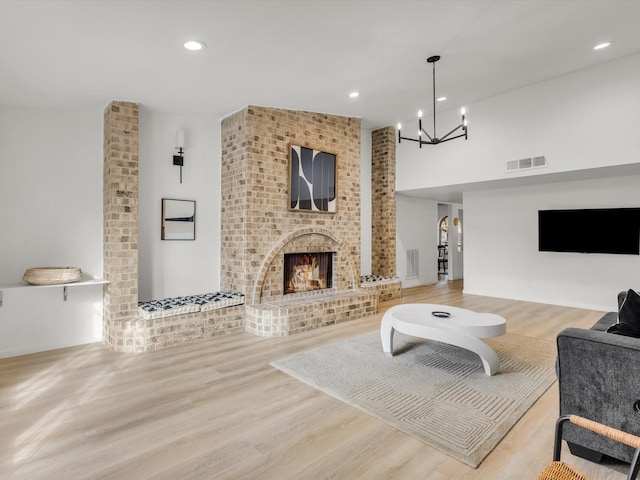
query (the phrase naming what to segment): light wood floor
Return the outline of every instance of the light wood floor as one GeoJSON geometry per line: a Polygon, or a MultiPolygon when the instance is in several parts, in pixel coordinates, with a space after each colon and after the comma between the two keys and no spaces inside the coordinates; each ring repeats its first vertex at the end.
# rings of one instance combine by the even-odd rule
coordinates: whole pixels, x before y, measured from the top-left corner
{"type": "MultiPolygon", "coordinates": [[[[462,294],[461,281],[404,290],[402,300],[383,304],[378,315],[284,338],[268,339],[242,333],[144,354],[119,354],[95,344],[0,360],[0,478],[37,480],[114,479],[435,479],[534,479],[551,458],[554,422],[558,409],[557,383],[551,387],[476,470],[468,467],[373,418],[294,379],[270,366],[271,361],[378,328],[382,312],[394,304],[416,302],[439,303],[499,314],[507,319],[508,331],[552,340],[565,326],[589,327],[601,316],[599,312],[462,294]]],[[[593,479],[624,479],[625,465],[598,466],[571,456],[565,448],[563,457],[593,479]]]]}

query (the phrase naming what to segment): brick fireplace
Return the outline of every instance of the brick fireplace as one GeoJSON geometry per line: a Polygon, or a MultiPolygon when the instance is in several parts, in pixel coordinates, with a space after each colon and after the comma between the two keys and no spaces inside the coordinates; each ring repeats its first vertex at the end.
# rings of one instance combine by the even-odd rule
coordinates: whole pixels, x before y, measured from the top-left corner
{"type": "Polygon", "coordinates": [[[222,121],[222,212],[221,289],[245,293],[247,300],[245,329],[259,335],[278,336],[377,313],[377,295],[360,289],[360,119],[308,112],[249,106],[222,121]],[[289,149],[292,144],[336,154],[336,212],[331,214],[288,210],[289,149]],[[286,294],[284,287],[284,257],[292,253],[304,254],[315,252],[333,252],[332,287],[302,293],[286,294]]]}

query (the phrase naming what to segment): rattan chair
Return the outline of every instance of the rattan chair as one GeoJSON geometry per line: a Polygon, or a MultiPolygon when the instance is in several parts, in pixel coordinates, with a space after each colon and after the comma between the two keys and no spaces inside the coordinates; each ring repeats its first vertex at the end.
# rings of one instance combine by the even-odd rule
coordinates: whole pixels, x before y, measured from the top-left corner
{"type": "Polygon", "coordinates": [[[627,480],[635,480],[640,468],[640,437],[606,426],[594,421],[575,415],[564,415],[557,420],[556,425],[554,447],[553,462],[538,476],[537,480],[589,480],[587,477],[560,460],[560,456],[562,440],[562,427],[568,421],[573,424],[614,440],[622,443],[636,449],[634,456],[629,469],[627,480]]]}

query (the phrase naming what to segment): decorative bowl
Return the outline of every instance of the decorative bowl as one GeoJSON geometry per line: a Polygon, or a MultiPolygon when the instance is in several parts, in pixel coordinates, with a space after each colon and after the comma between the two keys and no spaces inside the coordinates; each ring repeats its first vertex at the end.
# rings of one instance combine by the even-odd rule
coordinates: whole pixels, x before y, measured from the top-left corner
{"type": "Polygon", "coordinates": [[[51,285],[78,282],[82,277],[82,272],[80,268],[74,267],[39,267],[35,268],[30,268],[26,270],[24,275],[23,280],[32,285],[51,285]]]}

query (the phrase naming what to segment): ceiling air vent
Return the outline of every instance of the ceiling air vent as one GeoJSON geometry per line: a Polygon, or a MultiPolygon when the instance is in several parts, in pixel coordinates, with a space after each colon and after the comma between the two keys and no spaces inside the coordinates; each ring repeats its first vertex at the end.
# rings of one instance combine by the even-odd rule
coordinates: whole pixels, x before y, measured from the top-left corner
{"type": "Polygon", "coordinates": [[[506,162],[506,171],[511,172],[528,169],[546,167],[547,165],[546,157],[542,156],[537,156],[537,157],[518,159],[520,160],[511,160],[506,162]]]}

